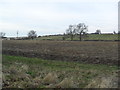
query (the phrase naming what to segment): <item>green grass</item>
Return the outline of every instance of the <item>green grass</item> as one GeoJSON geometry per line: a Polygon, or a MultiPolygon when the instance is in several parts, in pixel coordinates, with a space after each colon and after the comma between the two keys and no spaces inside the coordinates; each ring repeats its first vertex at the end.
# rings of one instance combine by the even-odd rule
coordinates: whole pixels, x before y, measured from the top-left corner
{"type": "Polygon", "coordinates": [[[62,40],[63,36],[45,36],[47,37],[43,36],[42,37],[35,39],[38,40],[62,40]]]}
{"type": "Polygon", "coordinates": [[[78,68],[76,67],[83,69],[95,69],[100,70],[105,69],[109,70],[113,69],[113,70],[118,68],[115,66],[111,66],[111,67],[106,65],[102,65],[92,64],[84,64],[73,62],[58,61],[50,60],[45,60],[37,58],[30,58],[18,56],[11,56],[3,55],[3,62],[4,64],[4,60],[9,60],[6,62],[18,62],[16,61],[20,62],[32,65],[32,64],[36,64],[37,65],[38,64],[43,66],[50,67],[54,69],[54,68],[67,69],[67,68],[71,69],[78,68]]]}
{"type": "Polygon", "coordinates": [[[108,35],[110,34],[101,34],[99,35],[96,34],[92,35],[88,35],[88,37],[84,39],[89,40],[118,40],[118,35],[117,34],[111,35],[113,34],[108,35]]]}
{"type": "MultiPolygon", "coordinates": [[[[118,36],[120,35],[117,34],[112,34],[114,35],[110,34],[99,34],[101,35],[95,34],[88,34],[87,37],[81,39],[86,40],[118,40],[118,36]]],[[[63,40],[63,36],[45,36],[47,37],[44,36],[36,39],[39,40],[63,40]]],[[[73,40],[79,40],[79,36],[75,36],[73,40]]],[[[68,38],[65,39],[67,40],[71,40],[69,36],[68,38]]]]}
{"type": "MultiPolygon", "coordinates": [[[[5,82],[11,82],[9,86],[12,87],[17,87],[16,83],[22,85],[21,87],[25,87],[32,82],[33,86],[34,86],[34,80],[36,77],[40,77],[41,81],[48,73],[53,73],[53,72],[57,74],[58,78],[58,82],[53,84],[53,88],[54,87],[65,78],[69,78],[70,80],[71,76],[73,79],[72,79],[78,88],[82,88],[84,87],[94,78],[101,75],[109,75],[113,73],[114,71],[118,70],[118,67],[116,66],[99,65],[91,64],[85,64],[74,62],[67,62],[59,61],[49,60],[45,60],[37,58],[30,58],[18,56],[13,56],[3,55],[3,61],[2,59],[3,65],[3,72],[6,77],[6,79],[9,79],[5,82]],[[28,80],[25,78],[24,82],[23,84],[23,80],[18,78],[18,76],[23,77],[24,75],[30,75],[29,79],[28,80]],[[28,67],[27,72],[25,67],[26,66],[28,67]],[[27,83],[27,82],[29,83],[27,85],[24,83],[27,83]],[[13,79],[17,79],[16,81],[13,79]],[[21,67],[23,67],[24,65],[24,68],[21,67]],[[10,73],[11,72],[13,73],[10,73]],[[9,73],[11,74],[8,74],[9,73]]],[[[48,87],[41,82],[43,81],[37,83],[39,84],[38,85],[34,87],[39,87],[42,88],[48,87]]],[[[24,76],[26,77],[28,76],[24,76]]]]}

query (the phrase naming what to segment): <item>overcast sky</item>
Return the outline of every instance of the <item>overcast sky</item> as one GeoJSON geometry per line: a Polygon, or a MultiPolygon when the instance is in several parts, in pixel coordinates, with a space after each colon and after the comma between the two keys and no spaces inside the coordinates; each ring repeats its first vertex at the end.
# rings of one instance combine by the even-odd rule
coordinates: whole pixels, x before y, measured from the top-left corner
{"type": "Polygon", "coordinates": [[[19,36],[25,36],[30,30],[34,30],[36,31],[38,35],[42,35],[55,34],[64,33],[65,31],[71,23],[72,24],[84,23],[89,26],[88,27],[89,32],[95,32],[97,28],[98,29],[99,29],[103,32],[113,32],[115,29],[116,33],[118,29],[118,1],[120,0],[0,0],[0,31],[5,32],[6,34],[6,36],[16,36],[17,30],[19,31],[19,36]]]}

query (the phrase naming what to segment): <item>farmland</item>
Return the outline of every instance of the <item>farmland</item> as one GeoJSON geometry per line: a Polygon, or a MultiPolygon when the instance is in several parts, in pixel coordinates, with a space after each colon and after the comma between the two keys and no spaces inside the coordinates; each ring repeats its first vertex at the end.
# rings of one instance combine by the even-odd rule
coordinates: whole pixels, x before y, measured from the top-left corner
{"type": "Polygon", "coordinates": [[[118,86],[118,71],[119,73],[118,66],[118,43],[120,42],[107,41],[109,42],[99,41],[98,42],[92,41],[62,41],[32,40],[3,40],[2,45],[3,43],[2,53],[3,51],[3,88],[106,88],[104,87],[113,88],[117,88],[118,86]]]}
{"type": "Polygon", "coordinates": [[[102,42],[87,41],[83,42],[75,41],[48,41],[30,40],[12,40],[14,41],[10,40],[12,41],[3,41],[3,54],[14,55],[29,57],[35,57],[44,59],[53,60],[71,61],[73,61],[85,63],[99,64],[116,65],[118,64],[118,42],[102,42]]]}
{"type": "MultiPolygon", "coordinates": [[[[115,40],[119,40],[120,34],[89,34],[85,37],[81,39],[84,40],[109,40],[114,41],[115,40]]],[[[67,36],[67,37],[62,35],[58,35],[54,36],[56,35],[52,35],[50,36],[43,36],[36,39],[39,40],[63,40],[63,37],[66,37],[65,41],[66,40],[69,40],[67,41],[71,40],[69,36],[67,36]]],[[[79,40],[79,35],[75,35],[73,39],[74,40],[79,40]]]]}

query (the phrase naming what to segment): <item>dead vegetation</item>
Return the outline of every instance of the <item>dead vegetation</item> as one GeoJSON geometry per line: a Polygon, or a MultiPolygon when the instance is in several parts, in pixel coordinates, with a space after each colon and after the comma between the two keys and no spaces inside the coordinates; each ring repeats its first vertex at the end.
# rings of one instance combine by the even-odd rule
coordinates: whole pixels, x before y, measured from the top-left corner
{"type": "Polygon", "coordinates": [[[111,66],[89,65],[76,63],[57,61],[50,61],[38,59],[30,58],[19,57],[9,56],[4,56],[3,59],[3,88],[109,88],[113,87],[113,88],[118,86],[116,82],[118,81],[117,78],[117,73],[112,73],[116,71],[116,68],[111,66]],[[72,64],[72,68],[71,66],[72,64]],[[115,81],[115,85],[114,83],[115,81]],[[9,64],[10,63],[12,64],[9,64]]]}
{"type": "Polygon", "coordinates": [[[56,73],[51,73],[51,72],[47,74],[43,79],[43,83],[47,85],[52,84],[54,84],[58,82],[57,80],[58,80],[56,73]]]}
{"type": "Polygon", "coordinates": [[[80,41],[82,42],[76,41],[48,41],[30,40],[13,40],[7,41],[8,40],[4,41],[3,42],[3,46],[2,50],[3,54],[14,55],[28,57],[36,57],[49,60],[54,60],[71,61],[75,61],[84,63],[101,64],[114,65],[118,65],[118,43],[120,42],[114,42],[110,41],[106,42],[102,41],[80,41]]]}
{"type": "Polygon", "coordinates": [[[93,79],[86,87],[87,88],[120,88],[118,84],[119,79],[118,76],[118,72],[114,73],[115,74],[104,76],[106,75],[100,76],[99,76],[93,79]]]}

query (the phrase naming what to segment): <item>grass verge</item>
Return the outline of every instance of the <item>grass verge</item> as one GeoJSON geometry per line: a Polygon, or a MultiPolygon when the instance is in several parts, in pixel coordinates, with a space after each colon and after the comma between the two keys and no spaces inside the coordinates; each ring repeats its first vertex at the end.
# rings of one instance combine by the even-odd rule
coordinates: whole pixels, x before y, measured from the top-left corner
{"type": "Polygon", "coordinates": [[[91,64],[85,64],[74,62],[68,62],[49,60],[45,60],[37,58],[30,58],[18,56],[13,56],[3,55],[3,87],[6,88],[14,88],[12,87],[19,88],[44,88],[42,87],[47,88],[83,88],[87,86],[93,79],[99,76],[106,76],[113,75],[118,69],[118,67],[116,66],[99,65],[91,64]]]}

